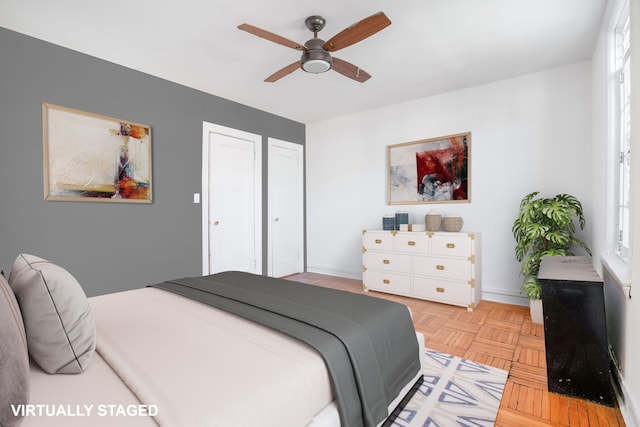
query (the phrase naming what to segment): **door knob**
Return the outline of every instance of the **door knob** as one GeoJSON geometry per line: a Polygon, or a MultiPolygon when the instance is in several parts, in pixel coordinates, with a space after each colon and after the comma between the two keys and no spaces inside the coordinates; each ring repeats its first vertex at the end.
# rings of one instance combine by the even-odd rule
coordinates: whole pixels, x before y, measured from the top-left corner
{"type": "Polygon", "coordinates": [[[279,221],[279,218],[275,218],[274,221],[277,222],[279,221]]]}
{"type": "Polygon", "coordinates": [[[213,225],[219,225],[219,221],[215,220],[217,221],[214,221],[213,225]]]}

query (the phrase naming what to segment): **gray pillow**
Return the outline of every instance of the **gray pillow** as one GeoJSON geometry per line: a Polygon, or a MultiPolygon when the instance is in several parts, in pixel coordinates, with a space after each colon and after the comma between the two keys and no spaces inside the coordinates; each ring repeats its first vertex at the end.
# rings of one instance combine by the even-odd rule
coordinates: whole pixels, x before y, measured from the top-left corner
{"type": "Polygon", "coordinates": [[[29,363],[24,325],[19,307],[15,297],[4,275],[0,274],[0,426],[7,427],[13,427],[21,423],[23,416],[14,417],[11,405],[17,406],[27,404],[29,400],[29,390],[30,386],[29,375],[29,363]]]}
{"type": "Polygon", "coordinates": [[[15,260],[9,277],[9,281],[22,311],[29,353],[34,361],[46,372],[52,374],[59,373],[63,374],[80,373],[86,369],[95,351],[96,337],[95,325],[85,293],[75,278],[64,269],[46,260],[32,255],[20,254],[15,260]]]}

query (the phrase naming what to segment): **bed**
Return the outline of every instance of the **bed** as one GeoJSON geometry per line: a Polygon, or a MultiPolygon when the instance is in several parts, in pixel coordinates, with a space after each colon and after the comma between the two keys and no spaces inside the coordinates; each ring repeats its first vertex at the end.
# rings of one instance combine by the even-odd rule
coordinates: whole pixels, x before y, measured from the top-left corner
{"type": "MultiPolygon", "coordinates": [[[[156,426],[298,426],[381,425],[380,410],[366,408],[367,402],[384,402],[385,416],[390,413],[420,380],[423,337],[414,331],[407,307],[370,297],[239,272],[227,272],[212,276],[174,280],[139,289],[87,298],[74,278],[63,269],[41,258],[21,254],[14,264],[8,281],[0,287],[10,316],[3,320],[2,335],[7,335],[5,324],[13,322],[18,332],[2,341],[15,344],[0,349],[0,357],[14,362],[0,363],[0,378],[9,378],[11,393],[0,392],[0,426],[46,426],[156,426]],[[62,333],[61,348],[72,342],[73,358],[51,358],[51,343],[39,349],[43,339],[60,331],[32,333],[34,318],[41,318],[46,298],[54,302],[53,319],[69,325],[62,333]],[[327,318],[316,322],[339,325],[327,335],[312,325],[312,337],[319,336],[320,346],[311,338],[296,335],[316,318],[293,320],[293,326],[279,319],[317,311],[325,297],[332,309],[327,318]],[[351,363],[347,368],[333,359],[342,351],[321,348],[335,336],[343,341],[351,363]],[[353,375],[362,408],[350,401],[343,377],[353,375]],[[257,302],[241,304],[240,314],[220,305],[233,304],[255,292],[257,302]],[[278,293],[294,296],[285,303],[284,313],[274,313],[269,301],[281,304],[278,293]],[[398,383],[381,392],[385,400],[379,401],[375,395],[377,383],[398,383]],[[381,373],[367,379],[372,363],[380,365],[381,373]],[[26,372],[27,379],[12,379],[4,373],[26,372]],[[212,281],[221,285],[213,297],[209,296],[212,281]],[[349,310],[357,312],[343,326],[342,319],[349,310]],[[38,298],[30,296],[34,288],[44,290],[38,298]],[[30,358],[12,356],[29,351],[30,358]],[[402,324],[401,330],[387,323],[402,324]],[[352,417],[362,410],[362,419],[352,417]],[[405,345],[409,334],[414,342],[405,345]],[[240,292],[240,297],[225,294],[240,292]]],[[[51,325],[52,319],[37,319],[51,325]]]]}

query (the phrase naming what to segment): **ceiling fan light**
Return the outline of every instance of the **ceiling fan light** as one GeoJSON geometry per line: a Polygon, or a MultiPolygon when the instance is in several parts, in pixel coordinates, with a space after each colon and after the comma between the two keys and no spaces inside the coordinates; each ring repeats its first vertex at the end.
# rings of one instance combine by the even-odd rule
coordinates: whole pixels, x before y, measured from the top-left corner
{"type": "Polygon", "coordinates": [[[302,53],[301,64],[303,70],[310,73],[322,73],[327,71],[331,69],[332,65],[332,59],[329,53],[325,51],[321,50],[309,50],[302,53]]]}
{"type": "Polygon", "coordinates": [[[313,73],[322,73],[328,71],[331,67],[329,63],[324,60],[309,60],[303,64],[303,68],[306,72],[313,73]]]}

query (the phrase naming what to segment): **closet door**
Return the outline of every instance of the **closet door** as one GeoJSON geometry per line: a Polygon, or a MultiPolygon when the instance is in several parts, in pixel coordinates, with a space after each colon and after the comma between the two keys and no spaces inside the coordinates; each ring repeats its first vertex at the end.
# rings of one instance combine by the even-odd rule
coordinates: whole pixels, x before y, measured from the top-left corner
{"type": "Polygon", "coordinates": [[[261,170],[260,149],[262,142],[262,136],[206,123],[204,124],[203,137],[203,274],[211,274],[222,271],[235,270],[262,274],[261,256],[262,236],[261,238],[262,207],[261,170]]]}
{"type": "Polygon", "coordinates": [[[268,251],[268,275],[278,277],[304,272],[304,161],[302,145],[269,138],[268,145],[268,251]]]}

